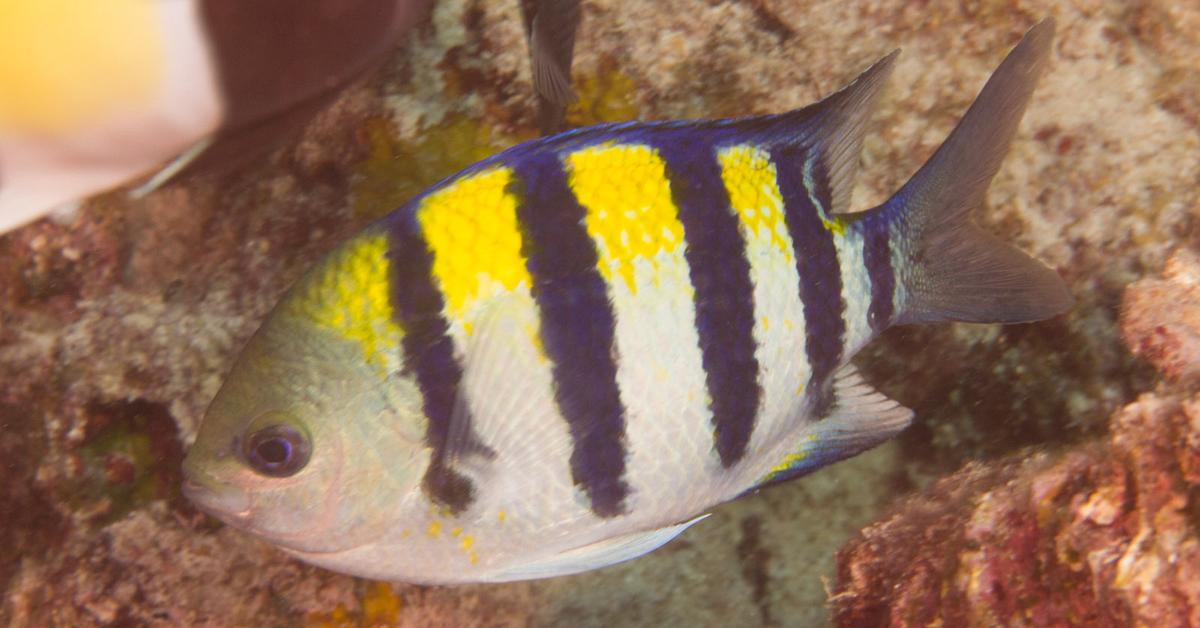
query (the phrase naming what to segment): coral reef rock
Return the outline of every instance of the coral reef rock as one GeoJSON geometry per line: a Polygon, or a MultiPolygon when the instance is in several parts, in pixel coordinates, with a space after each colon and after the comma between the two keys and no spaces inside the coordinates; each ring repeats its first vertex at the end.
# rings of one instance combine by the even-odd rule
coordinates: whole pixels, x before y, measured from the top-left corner
{"type": "Polygon", "coordinates": [[[1171,257],[1161,279],[1145,279],[1132,284],[1126,292],[1122,322],[1123,334],[1133,353],[1149,361],[1168,378],[1189,385],[1200,384],[1200,255],[1191,250],[1181,250],[1171,257]]]}
{"type": "Polygon", "coordinates": [[[1144,395],[1113,414],[1108,441],[1089,443],[1056,453],[1042,453],[1020,460],[974,464],[935,483],[929,490],[898,505],[892,515],[867,528],[839,552],[838,582],[830,598],[836,624],[848,626],[973,625],[1039,626],[1058,625],[1121,625],[1200,626],[1200,394],[1195,394],[1196,374],[1200,367],[1200,258],[1192,251],[1180,251],[1170,258],[1163,279],[1145,279],[1131,285],[1126,292],[1123,321],[1126,343],[1181,385],[1144,395]]]}

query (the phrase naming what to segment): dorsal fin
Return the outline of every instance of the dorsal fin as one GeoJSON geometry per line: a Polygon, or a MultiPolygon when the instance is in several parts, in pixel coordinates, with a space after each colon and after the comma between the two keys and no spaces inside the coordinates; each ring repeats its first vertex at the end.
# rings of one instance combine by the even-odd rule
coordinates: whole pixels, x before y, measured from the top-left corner
{"type": "Polygon", "coordinates": [[[791,139],[814,151],[825,170],[831,192],[831,212],[836,213],[848,213],[864,135],[900,51],[896,50],[875,63],[848,85],[815,104],[777,117],[782,126],[794,125],[797,117],[803,120],[798,138],[791,139]]]}
{"type": "Polygon", "coordinates": [[[848,213],[864,135],[900,51],[895,50],[869,68],[848,86],[817,104],[821,111],[813,128],[815,145],[818,149],[826,166],[832,192],[832,213],[848,213]]]}

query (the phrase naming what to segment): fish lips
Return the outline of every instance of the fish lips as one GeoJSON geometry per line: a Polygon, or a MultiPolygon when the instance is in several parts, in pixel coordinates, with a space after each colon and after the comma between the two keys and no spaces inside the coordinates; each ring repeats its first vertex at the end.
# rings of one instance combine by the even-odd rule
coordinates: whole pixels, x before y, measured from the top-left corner
{"type": "Polygon", "coordinates": [[[311,531],[284,533],[264,527],[262,521],[257,520],[253,492],[218,480],[205,472],[192,469],[185,462],[181,487],[183,495],[187,498],[201,511],[236,529],[265,539],[273,544],[298,555],[311,556],[340,552],[353,546],[330,549],[313,548],[311,531]]]}
{"type": "Polygon", "coordinates": [[[224,486],[211,479],[199,477],[185,469],[182,492],[198,509],[235,527],[243,528],[247,527],[251,509],[250,496],[246,491],[230,486],[224,486]]]}

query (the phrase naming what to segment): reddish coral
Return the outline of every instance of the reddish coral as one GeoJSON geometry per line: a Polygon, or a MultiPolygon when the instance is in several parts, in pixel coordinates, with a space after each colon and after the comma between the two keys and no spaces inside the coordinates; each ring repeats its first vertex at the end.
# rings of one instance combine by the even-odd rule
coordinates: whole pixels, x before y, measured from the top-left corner
{"type": "MultiPolygon", "coordinates": [[[[936,483],[930,490],[899,505],[891,516],[866,529],[839,552],[839,579],[831,600],[836,624],[849,626],[880,625],[1121,625],[1200,626],[1200,435],[1200,395],[1177,390],[1144,395],[1112,416],[1108,441],[1079,446],[1067,452],[971,466],[936,483]]],[[[1126,293],[1123,328],[1128,345],[1178,382],[1195,384],[1200,354],[1200,263],[1194,253],[1180,252],[1171,258],[1163,280],[1147,279],[1132,285],[1126,293]]]]}
{"type": "Polygon", "coordinates": [[[1122,330],[1128,345],[1135,354],[1151,362],[1166,376],[1185,383],[1197,383],[1200,379],[1200,259],[1195,252],[1184,250],[1174,254],[1167,263],[1162,279],[1144,279],[1130,286],[1125,295],[1122,319],[1122,330]]]}
{"type": "Polygon", "coordinates": [[[892,516],[868,528],[839,553],[839,582],[831,600],[837,624],[846,626],[961,625],[1200,625],[1200,540],[1197,536],[1195,495],[1200,492],[1200,395],[1187,399],[1146,395],[1114,416],[1112,442],[1084,447],[1063,455],[1036,455],[1022,462],[975,465],[940,481],[929,491],[900,505],[892,516]]]}

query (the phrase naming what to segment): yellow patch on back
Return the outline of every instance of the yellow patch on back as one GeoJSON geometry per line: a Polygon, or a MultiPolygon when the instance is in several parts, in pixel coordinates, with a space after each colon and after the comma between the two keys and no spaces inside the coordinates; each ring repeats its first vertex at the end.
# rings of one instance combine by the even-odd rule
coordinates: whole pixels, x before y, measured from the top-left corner
{"type": "Polygon", "coordinates": [[[768,153],[752,146],[738,145],[720,151],[718,157],[722,171],[722,179],[729,195],[732,207],[737,214],[748,243],[757,242],[769,244],[770,248],[784,255],[788,264],[794,264],[793,249],[784,218],[784,206],[782,196],[777,184],[777,173],[768,153]]]}
{"type": "Polygon", "coordinates": [[[432,272],[444,295],[448,318],[462,323],[468,336],[473,328],[465,318],[470,309],[488,298],[516,290],[523,285],[527,291],[532,284],[521,250],[522,238],[516,212],[518,199],[506,190],[514,175],[509,168],[497,168],[469,176],[431,194],[423,200],[417,211],[417,218],[428,246],[433,253],[432,272]]]}
{"type": "Polygon", "coordinates": [[[610,284],[619,276],[625,281],[631,292],[636,293],[635,262],[645,259],[653,268],[656,256],[664,253],[675,254],[684,246],[684,230],[672,197],[664,163],[656,151],[646,145],[605,145],[581,150],[570,154],[567,159],[570,186],[578,201],[587,211],[586,224],[589,234],[596,243],[599,254],[598,270],[610,284]]]}
{"type": "Polygon", "coordinates": [[[366,361],[386,376],[397,364],[402,331],[394,322],[389,293],[388,262],[387,258],[388,240],[383,233],[365,233],[352,239],[333,252],[326,260],[301,281],[285,306],[289,312],[329,329],[359,345],[366,361]]]}
{"type": "Polygon", "coordinates": [[[27,132],[62,132],[128,109],[143,106],[158,94],[166,63],[159,0],[0,0],[0,130],[21,130],[27,132]]]}

